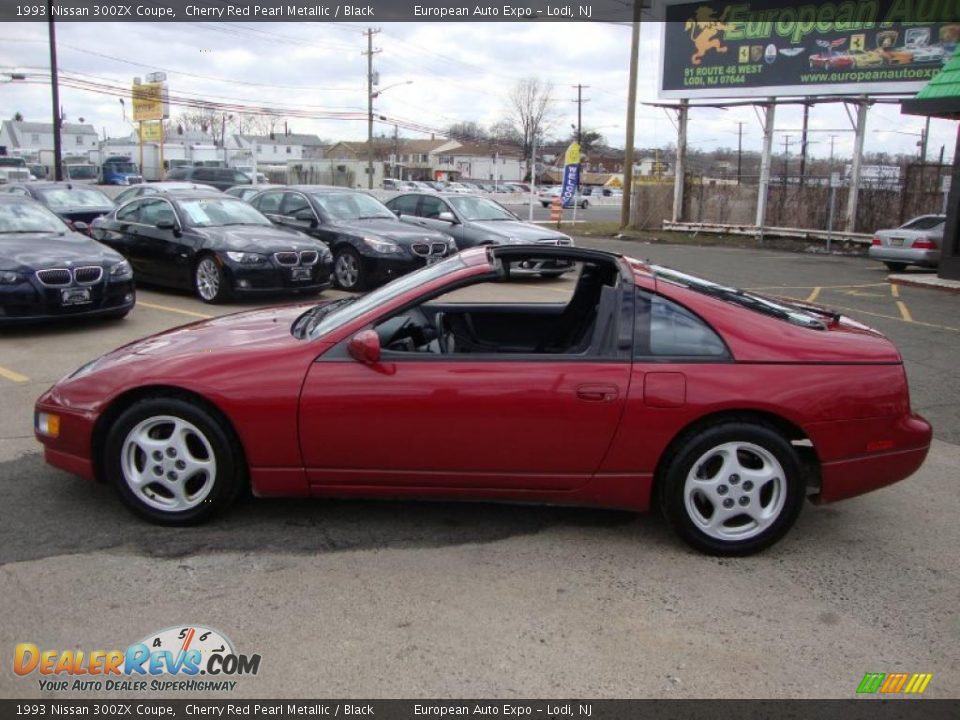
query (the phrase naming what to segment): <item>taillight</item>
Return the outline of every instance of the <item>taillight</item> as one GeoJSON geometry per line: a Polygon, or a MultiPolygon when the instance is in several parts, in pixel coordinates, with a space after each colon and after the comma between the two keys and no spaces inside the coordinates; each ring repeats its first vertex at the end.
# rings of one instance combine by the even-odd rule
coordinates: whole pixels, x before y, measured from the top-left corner
{"type": "Polygon", "coordinates": [[[916,240],[913,242],[911,247],[915,249],[920,249],[931,250],[936,249],[936,245],[933,241],[928,239],[922,240],[916,240]]]}
{"type": "Polygon", "coordinates": [[[874,246],[878,246],[882,245],[882,242],[880,238],[875,236],[872,240],[872,245],[874,246]]]}

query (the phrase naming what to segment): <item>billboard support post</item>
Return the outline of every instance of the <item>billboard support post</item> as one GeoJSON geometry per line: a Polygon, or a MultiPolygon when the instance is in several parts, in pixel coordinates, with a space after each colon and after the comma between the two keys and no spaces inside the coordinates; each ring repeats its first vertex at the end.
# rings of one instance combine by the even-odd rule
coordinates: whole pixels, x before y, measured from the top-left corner
{"type": "Polygon", "coordinates": [[[845,226],[846,232],[854,232],[856,225],[859,191],[861,179],[861,168],[866,127],[868,106],[866,99],[859,99],[857,103],[857,111],[854,146],[851,169],[851,174],[845,226]]]}
{"type": "Polygon", "coordinates": [[[769,103],[764,106],[765,118],[758,195],[756,214],[756,224],[758,231],[758,238],[762,240],[765,221],[769,185],[776,107],[775,98],[769,98],[769,103]]]}
{"type": "Polygon", "coordinates": [[[674,179],[674,191],[672,217],[672,222],[680,222],[683,215],[684,189],[685,179],[685,161],[687,145],[687,132],[689,109],[689,100],[681,99],[678,111],[678,135],[674,179]]]}

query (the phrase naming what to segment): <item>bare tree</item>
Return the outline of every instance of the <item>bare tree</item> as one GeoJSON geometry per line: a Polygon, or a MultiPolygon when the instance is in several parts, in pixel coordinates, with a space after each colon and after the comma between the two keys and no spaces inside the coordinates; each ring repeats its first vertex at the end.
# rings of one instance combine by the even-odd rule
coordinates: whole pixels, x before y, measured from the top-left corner
{"type": "Polygon", "coordinates": [[[447,137],[459,141],[482,142],[488,140],[490,136],[486,129],[479,123],[472,121],[464,121],[450,124],[446,130],[447,137]]]}
{"type": "Polygon", "coordinates": [[[535,77],[529,77],[518,81],[508,95],[507,104],[507,119],[521,140],[523,156],[527,166],[527,174],[530,175],[532,167],[532,146],[534,137],[538,138],[546,133],[552,124],[552,83],[543,81],[535,77]]]}

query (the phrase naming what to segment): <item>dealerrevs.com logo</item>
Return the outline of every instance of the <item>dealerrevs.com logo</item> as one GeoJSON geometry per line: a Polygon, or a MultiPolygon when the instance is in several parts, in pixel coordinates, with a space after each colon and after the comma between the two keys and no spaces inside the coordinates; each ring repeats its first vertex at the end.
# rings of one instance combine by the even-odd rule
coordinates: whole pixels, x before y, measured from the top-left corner
{"type": "Polygon", "coordinates": [[[258,673],[261,659],[259,654],[246,655],[237,653],[229,639],[218,631],[198,624],[168,628],[152,634],[122,650],[42,650],[34,643],[20,643],[16,645],[14,655],[14,672],[19,676],[38,676],[39,689],[43,691],[95,691],[99,692],[164,691],[233,691],[238,683],[235,677],[254,676],[258,673]]]}

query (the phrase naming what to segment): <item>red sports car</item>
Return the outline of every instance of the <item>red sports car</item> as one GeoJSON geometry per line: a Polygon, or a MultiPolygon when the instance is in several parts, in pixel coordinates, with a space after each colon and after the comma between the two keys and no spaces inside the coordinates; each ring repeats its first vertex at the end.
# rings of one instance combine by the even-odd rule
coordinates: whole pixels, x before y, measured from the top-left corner
{"type": "Polygon", "coordinates": [[[36,431],[51,465],[114,484],[134,512],[164,525],[194,523],[226,508],[248,482],[257,496],[403,497],[533,501],[645,510],[657,504],[682,538],[697,549],[716,554],[749,554],[776,542],[794,523],[806,496],[819,503],[840,500],[902,480],[917,470],[928,452],[932,428],[910,409],[906,374],[897,348],[881,334],[826,309],[747,293],[614,254],[577,248],[526,245],[475,248],[403,277],[369,294],[326,303],[247,311],[181,327],[130,344],[87,364],[46,392],[36,404],[36,431]],[[552,281],[556,303],[521,297],[505,301],[531,284],[512,270],[544,260],[576,263],[574,284],[552,281]]]}

